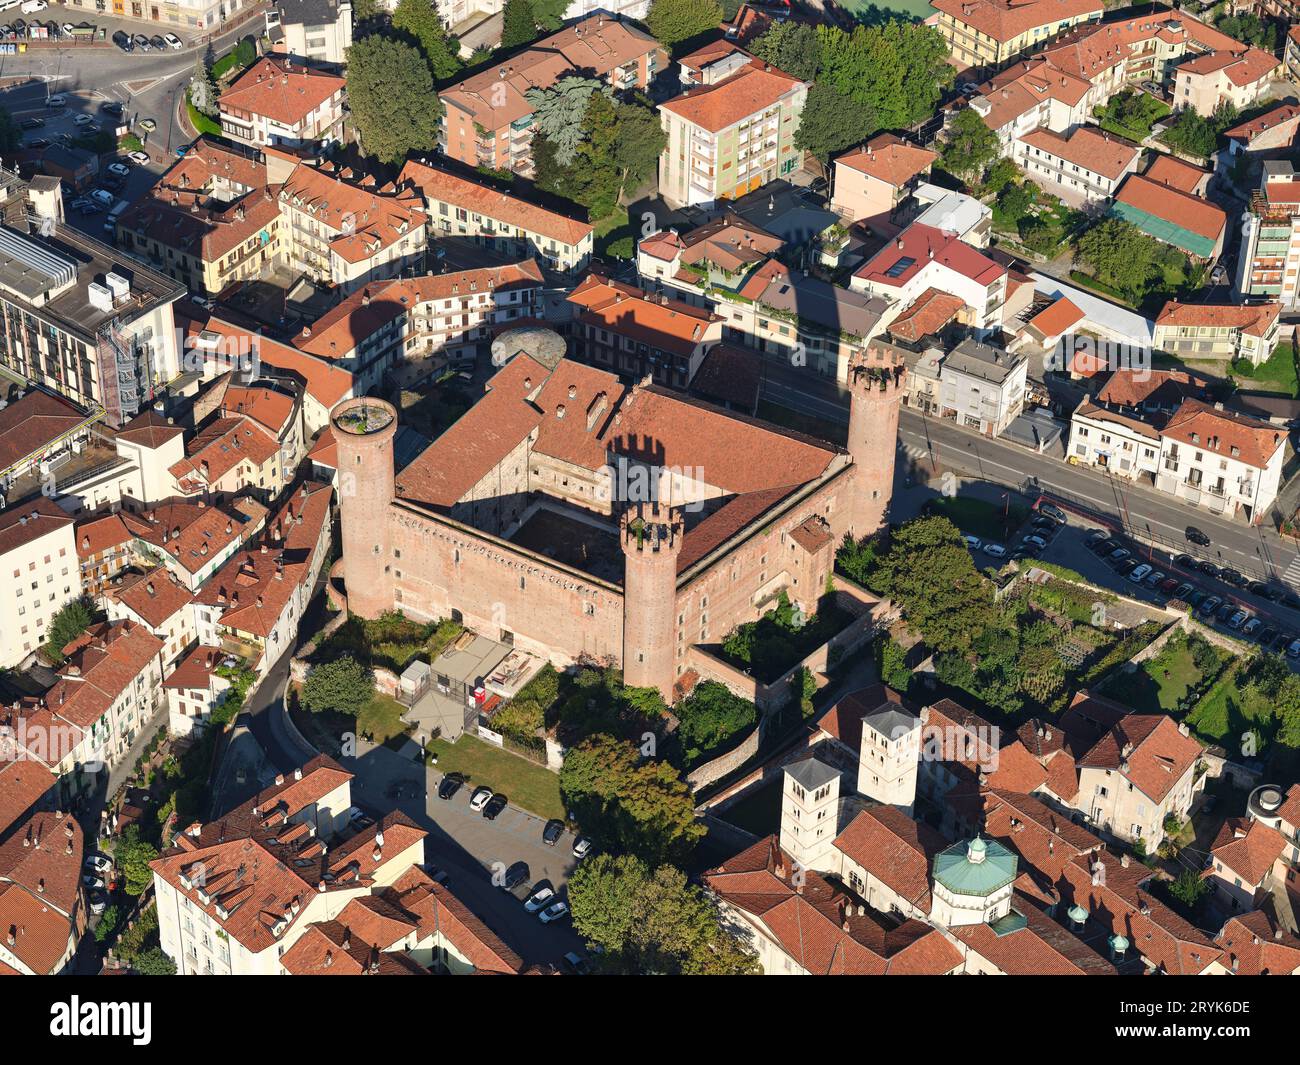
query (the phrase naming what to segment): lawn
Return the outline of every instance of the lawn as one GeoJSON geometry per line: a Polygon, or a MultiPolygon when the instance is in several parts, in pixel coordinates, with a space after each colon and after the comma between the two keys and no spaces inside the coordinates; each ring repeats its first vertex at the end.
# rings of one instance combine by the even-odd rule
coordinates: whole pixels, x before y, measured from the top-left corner
{"type": "Polygon", "coordinates": [[[1178,709],[1181,702],[1202,679],[1203,675],[1196,665],[1186,640],[1172,639],[1158,655],[1144,663],[1141,668],[1132,673],[1116,673],[1106,687],[1109,694],[1123,698],[1126,704],[1143,713],[1172,713],[1178,709]]]}
{"type": "Polygon", "coordinates": [[[1006,505],[973,498],[954,496],[931,500],[927,506],[930,512],[947,516],[960,531],[986,539],[1002,540],[1013,530],[1023,523],[1028,515],[1027,508],[1019,504],[1011,504],[1008,512],[1006,505]]]}
{"type": "Polygon", "coordinates": [[[397,700],[387,695],[377,692],[367,706],[356,716],[357,733],[371,736],[375,742],[383,744],[395,737],[406,735],[412,727],[400,719],[405,709],[397,700]]]}
{"type": "Polygon", "coordinates": [[[544,818],[565,818],[565,810],[560,793],[558,774],[470,735],[465,734],[453,744],[440,738],[431,741],[426,748],[438,757],[438,769],[444,773],[455,772],[463,775],[471,788],[484,785],[506,796],[512,804],[544,818]]]}
{"type": "Polygon", "coordinates": [[[1114,96],[1105,107],[1094,108],[1094,112],[1102,129],[1139,143],[1150,134],[1152,127],[1170,113],[1170,106],[1144,92],[1129,90],[1114,96]]]}
{"type": "Polygon", "coordinates": [[[1296,351],[1293,345],[1283,343],[1276,346],[1270,358],[1255,368],[1243,360],[1233,364],[1232,375],[1239,387],[1272,391],[1294,397],[1300,394],[1300,384],[1297,379],[1296,351]]]}
{"type": "Polygon", "coordinates": [[[843,0],[842,6],[861,21],[871,25],[897,17],[924,20],[935,13],[935,9],[928,0],[887,0],[883,3],[872,3],[865,0],[843,0]]]}
{"type": "Polygon", "coordinates": [[[295,699],[293,707],[293,720],[313,746],[332,755],[339,753],[344,736],[365,736],[372,742],[398,750],[404,743],[414,728],[399,719],[404,707],[389,696],[377,692],[356,717],[334,710],[314,712],[306,711],[295,699]]]}
{"type": "Polygon", "coordinates": [[[632,228],[626,207],[620,205],[609,215],[593,222],[593,232],[594,248],[597,257],[631,259],[635,253],[635,242],[632,228]]]}
{"type": "Polygon", "coordinates": [[[1263,700],[1243,689],[1248,671],[1246,664],[1241,662],[1233,665],[1207,693],[1187,717],[1187,723],[1202,739],[1217,743],[1227,742],[1234,750],[1237,745],[1235,740],[1255,718],[1268,718],[1272,716],[1272,708],[1263,700]]]}
{"type": "Polygon", "coordinates": [[[200,112],[190,101],[187,92],[186,101],[187,112],[191,124],[200,135],[204,134],[221,135],[221,126],[218,122],[200,112]]]}

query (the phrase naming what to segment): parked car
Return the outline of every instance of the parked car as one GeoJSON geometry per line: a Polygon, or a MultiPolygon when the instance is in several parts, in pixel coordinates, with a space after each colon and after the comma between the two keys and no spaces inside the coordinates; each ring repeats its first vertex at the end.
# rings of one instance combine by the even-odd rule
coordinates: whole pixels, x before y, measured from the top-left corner
{"type": "Polygon", "coordinates": [[[1121,561],[1118,566],[1116,571],[1119,576],[1126,578],[1140,565],[1137,559],[1130,558],[1121,561]]]}
{"type": "Polygon", "coordinates": [[[562,836],[565,828],[564,822],[558,819],[551,819],[546,822],[543,831],[543,842],[548,845],[554,846],[562,836]]]}
{"type": "Polygon", "coordinates": [[[147,153],[143,151],[138,150],[128,153],[127,157],[138,165],[144,165],[148,163],[150,159],[147,153]]]}
{"type": "Polygon", "coordinates": [[[1247,582],[1246,578],[1237,570],[1230,568],[1225,568],[1221,570],[1219,575],[1220,579],[1236,587],[1244,586],[1247,582]]]}
{"type": "Polygon", "coordinates": [[[508,805],[508,800],[506,796],[499,793],[495,793],[484,806],[482,810],[482,816],[488,820],[495,820],[500,813],[505,810],[508,805]]]}
{"type": "Polygon", "coordinates": [[[1294,633],[1284,630],[1280,630],[1278,634],[1274,639],[1272,643],[1271,649],[1279,652],[1283,650],[1293,642],[1296,638],[1294,633]]]}
{"type": "Polygon", "coordinates": [[[1127,574],[1127,578],[1131,583],[1138,584],[1142,583],[1147,576],[1152,572],[1152,567],[1147,564],[1143,563],[1137,565],[1127,574]]]}
{"type": "Polygon", "coordinates": [[[1022,545],[1026,545],[1035,547],[1041,550],[1047,547],[1047,542],[1041,536],[1035,535],[1029,535],[1024,537],[1021,541],[1022,545]]]}
{"type": "Polygon", "coordinates": [[[1189,555],[1185,554],[1179,554],[1173,560],[1174,565],[1187,569],[1198,569],[1199,565],[1196,559],[1189,555]]]}
{"type": "Polygon", "coordinates": [[[135,47],[143,51],[148,51],[152,48],[149,38],[142,33],[134,35],[133,40],[135,47]]]}
{"type": "Polygon", "coordinates": [[[150,45],[153,49],[162,50],[167,47],[166,42],[161,35],[155,35],[149,38],[150,45]]]}
{"type": "Polygon", "coordinates": [[[968,534],[963,534],[963,538],[967,545],[972,551],[979,550],[981,546],[981,542],[978,537],[968,534]]]}
{"type": "Polygon", "coordinates": [[[1221,623],[1226,623],[1229,619],[1237,610],[1236,605],[1229,602],[1224,602],[1215,612],[1215,620],[1221,623]]]}
{"type": "Polygon", "coordinates": [[[1130,557],[1131,552],[1127,549],[1121,547],[1112,552],[1106,559],[1107,563],[1113,567],[1117,567],[1130,557]]]}
{"type": "Polygon", "coordinates": [[[137,124],[140,128],[146,132],[154,132],[157,128],[157,122],[151,118],[146,118],[139,121],[137,124]]]}
{"type": "Polygon", "coordinates": [[[1241,627],[1242,636],[1253,637],[1255,633],[1262,628],[1262,621],[1257,617],[1249,617],[1241,627]]]}
{"type": "Polygon", "coordinates": [[[1091,529],[1085,536],[1085,543],[1090,546],[1101,540],[1107,539],[1109,535],[1105,530],[1099,529],[1091,529]]]}
{"type": "MultiPolygon", "coordinates": [[[[538,917],[542,923],[548,924],[561,919],[568,915],[570,909],[565,901],[558,901],[539,912],[538,917]]],[[[1300,644],[1299,640],[1296,644],[1300,644]]]]}
{"type": "Polygon", "coordinates": [[[166,33],[163,38],[168,47],[175,50],[180,50],[183,46],[182,40],[173,33],[166,33]]]}
{"type": "Polygon", "coordinates": [[[112,869],[112,861],[103,855],[95,854],[91,854],[86,857],[83,864],[85,868],[99,874],[107,875],[112,869]]]}
{"type": "Polygon", "coordinates": [[[1219,569],[1215,564],[1207,560],[1198,563],[1198,567],[1202,573],[1212,577],[1219,577],[1219,569]]]}
{"type": "Polygon", "coordinates": [[[129,35],[120,30],[113,34],[112,39],[113,43],[125,52],[130,52],[135,48],[129,35]]]}
{"type": "Polygon", "coordinates": [[[1194,589],[1187,598],[1187,602],[1194,610],[1198,608],[1203,601],[1208,597],[1208,593],[1200,589],[1194,589]]]}
{"type": "Polygon", "coordinates": [[[106,190],[96,188],[89,193],[89,199],[94,203],[104,208],[110,207],[112,205],[114,198],[112,194],[106,190]]]}
{"type": "Polygon", "coordinates": [[[1255,633],[1255,638],[1262,648],[1268,648],[1277,635],[1277,629],[1270,625],[1266,625],[1255,633]]]}
{"type": "Polygon", "coordinates": [[[130,167],[118,162],[109,163],[106,169],[109,174],[120,177],[124,179],[130,175],[130,167]]]}
{"type": "Polygon", "coordinates": [[[1286,649],[1286,655],[1290,658],[1300,658],[1300,638],[1292,640],[1286,649]]]}
{"type": "Polygon", "coordinates": [[[1067,516],[1061,509],[1049,503],[1040,501],[1036,507],[1036,511],[1041,514],[1045,515],[1060,524],[1065,524],[1067,521],[1067,516]]]}
{"type": "Polygon", "coordinates": [[[1228,619],[1227,623],[1229,627],[1235,630],[1242,628],[1244,624],[1249,616],[1246,612],[1240,609],[1235,609],[1228,619]]]}
{"type": "Polygon", "coordinates": [[[437,794],[440,799],[445,800],[450,800],[458,791],[464,782],[463,777],[455,773],[450,773],[445,775],[439,785],[437,794]]]}
{"type": "Polygon", "coordinates": [[[1173,598],[1184,601],[1188,601],[1188,596],[1195,592],[1195,587],[1188,583],[1182,583],[1177,586],[1173,593],[1173,598]]]}
{"type": "Polygon", "coordinates": [[[490,788],[483,786],[479,786],[472,794],[470,800],[470,809],[477,812],[482,811],[493,797],[493,793],[490,788]]]}
{"type": "Polygon", "coordinates": [[[1194,526],[1188,526],[1185,531],[1185,536],[1187,541],[1201,546],[1209,546],[1212,542],[1209,536],[1194,526]]]}
{"type": "Polygon", "coordinates": [[[351,806],[348,811],[349,824],[355,829],[359,831],[370,827],[375,824],[375,820],[359,808],[355,806],[351,806]]]}
{"type": "Polygon", "coordinates": [[[101,891],[94,891],[88,894],[88,906],[91,914],[96,916],[102,914],[106,910],[108,903],[108,895],[101,891]]]}
{"type": "Polygon", "coordinates": [[[1166,579],[1165,573],[1159,570],[1155,570],[1144,578],[1143,583],[1145,587],[1154,590],[1166,579]]]}
{"type": "Polygon", "coordinates": [[[1199,614],[1207,618],[1213,615],[1222,603],[1221,597],[1211,595],[1204,600],[1197,609],[1199,614]]]}
{"type": "Polygon", "coordinates": [[[112,115],[119,116],[123,114],[124,110],[124,106],[121,102],[113,100],[104,100],[99,105],[99,110],[112,115]]]}
{"type": "Polygon", "coordinates": [[[528,880],[530,875],[529,867],[526,862],[519,861],[512,864],[506,871],[501,886],[506,890],[511,890],[528,880]]]}
{"type": "Polygon", "coordinates": [[[580,837],[576,840],[572,851],[573,857],[579,860],[583,859],[589,854],[592,847],[591,841],[584,837],[580,837]]]}
{"type": "Polygon", "coordinates": [[[1158,590],[1163,594],[1168,595],[1173,595],[1180,586],[1178,579],[1174,577],[1164,577],[1157,585],[1158,590]]]}
{"type": "Polygon", "coordinates": [[[66,97],[62,94],[53,94],[46,99],[46,107],[51,108],[59,108],[65,106],[66,102],[66,97]]]}
{"type": "Polygon", "coordinates": [[[1268,586],[1263,582],[1256,580],[1248,582],[1246,589],[1249,593],[1262,597],[1267,597],[1269,590],[1268,586]]]}
{"type": "Polygon", "coordinates": [[[562,963],[564,968],[573,975],[589,975],[591,971],[588,962],[580,954],[570,951],[563,956],[562,963]]]}
{"type": "Polygon", "coordinates": [[[28,142],[25,145],[28,149],[35,150],[47,148],[51,143],[48,139],[42,138],[38,138],[28,142]]]}
{"type": "Polygon", "coordinates": [[[90,874],[85,874],[81,879],[83,886],[89,889],[105,889],[105,881],[101,877],[90,874]]]}
{"type": "Polygon", "coordinates": [[[551,887],[544,886],[535,890],[524,902],[524,908],[529,914],[536,913],[550,905],[555,899],[555,893],[551,887]]]}
{"type": "Polygon", "coordinates": [[[1103,538],[1088,545],[1089,550],[1100,558],[1104,558],[1119,547],[1119,544],[1108,538],[1103,538]]]}
{"type": "Polygon", "coordinates": [[[30,117],[22,120],[19,124],[21,130],[32,130],[40,128],[45,125],[45,119],[38,117],[30,117]]]}
{"type": "Polygon", "coordinates": [[[1004,558],[1007,553],[1006,547],[1000,544],[994,543],[987,543],[982,546],[983,552],[993,558],[1004,558]]]}

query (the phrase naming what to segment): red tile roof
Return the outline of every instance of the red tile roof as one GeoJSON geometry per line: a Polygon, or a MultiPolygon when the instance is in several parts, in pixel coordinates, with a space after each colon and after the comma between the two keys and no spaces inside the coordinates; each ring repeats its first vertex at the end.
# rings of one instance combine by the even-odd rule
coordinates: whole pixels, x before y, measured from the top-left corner
{"type": "MultiPolygon", "coordinates": [[[[1225,952],[1223,963],[1238,975],[1294,975],[1300,968],[1300,938],[1283,928],[1267,910],[1260,909],[1228,919],[1215,941],[1225,952]]],[[[1290,33],[1295,34],[1300,27],[1294,27],[1290,33]]]]}
{"type": "Polygon", "coordinates": [[[1181,303],[1175,300],[1165,303],[1156,320],[1157,327],[1226,327],[1240,330],[1246,335],[1260,337],[1266,335],[1279,319],[1281,311],[1280,303],[1266,303],[1246,305],[1228,304],[1181,303]]]}
{"type": "Polygon", "coordinates": [[[123,578],[122,583],[110,589],[109,596],[132,610],[146,625],[155,630],[162,628],[175,614],[184,609],[193,601],[193,596],[166,568],[160,566],[142,573],[123,578]]]}
{"type": "Polygon", "coordinates": [[[915,342],[936,333],[956,317],[966,305],[961,298],[932,287],[927,289],[907,306],[888,326],[888,332],[895,338],[915,342]]]}
{"type": "Polygon", "coordinates": [[[1184,401],[1164,428],[1162,435],[1209,452],[1232,457],[1260,469],[1266,468],[1273,457],[1285,446],[1286,434],[1276,426],[1238,413],[1219,410],[1198,400],[1190,399],[1184,401]]]}
{"type": "Polygon", "coordinates": [[[1112,181],[1117,179],[1130,168],[1142,150],[1133,143],[1098,129],[1080,126],[1066,137],[1044,127],[1032,131],[1019,138],[1026,144],[1071,164],[1077,164],[1112,181]]]}
{"type": "Polygon", "coordinates": [[[1208,172],[1169,155],[1159,154],[1146,171],[1145,176],[1150,180],[1173,188],[1193,196],[1198,186],[1210,176],[1208,172]]]}
{"type": "Polygon", "coordinates": [[[939,0],[931,5],[939,11],[949,15],[957,22],[969,26],[1000,43],[1007,43],[1037,27],[1054,25],[1065,19],[1093,16],[1100,18],[1104,8],[1099,0],[1030,0],[1018,4],[1010,0],[939,0]]]}
{"type": "Polygon", "coordinates": [[[937,153],[911,144],[890,133],[881,133],[861,147],[849,151],[835,159],[836,166],[844,166],[882,181],[896,188],[901,188],[914,178],[927,172],[938,157],[937,153]]]}
{"type": "Polygon", "coordinates": [[[913,223],[857,270],[854,275],[873,283],[900,289],[933,261],[986,287],[1006,274],[1006,269],[955,235],[921,223],[913,223]]]}
{"type": "Polygon", "coordinates": [[[78,429],[95,421],[97,416],[88,415],[69,401],[49,393],[34,390],[0,410],[0,475],[38,454],[78,429]]]}
{"type": "Polygon", "coordinates": [[[43,496],[28,504],[0,511],[0,556],[34,541],[53,532],[72,526],[75,520],[51,500],[43,496]]]}
{"type": "Polygon", "coordinates": [[[4,836],[15,822],[25,814],[48,793],[55,783],[55,777],[47,767],[39,762],[23,756],[19,750],[5,738],[0,738],[0,837],[4,836]]]}
{"type": "Polygon", "coordinates": [[[1246,885],[1257,890],[1288,846],[1286,838],[1277,830],[1259,821],[1242,818],[1227,818],[1222,826],[1211,848],[1213,859],[1224,866],[1226,871],[1240,876],[1246,885]]]}
{"type": "Polygon", "coordinates": [[[265,56],[253,65],[219,96],[220,109],[259,115],[292,129],[299,127],[311,114],[337,94],[342,94],[346,85],[345,78],[285,58],[265,56]]]}
{"type": "Polygon", "coordinates": [[[1118,975],[1115,965],[1057,922],[1041,911],[1034,901],[1017,891],[1013,903],[1013,910],[1025,918],[1024,926],[1014,930],[997,931],[987,923],[958,926],[949,931],[971,950],[994,965],[1004,974],[1016,976],[1055,976],[1118,975]]]}
{"type": "Polygon", "coordinates": [[[935,856],[947,846],[947,841],[928,825],[915,821],[896,807],[871,807],[858,813],[833,843],[839,851],[923,913],[928,913],[931,906],[929,872],[935,856]]]}
{"type": "Polygon", "coordinates": [[[1210,240],[1216,242],[1222,237],[1228,218],[1222,209],[1206,201],[1155,181],[1143,175],[1132,174],[1127,178],[1116,194],[1116,200],[1210,240]]]}

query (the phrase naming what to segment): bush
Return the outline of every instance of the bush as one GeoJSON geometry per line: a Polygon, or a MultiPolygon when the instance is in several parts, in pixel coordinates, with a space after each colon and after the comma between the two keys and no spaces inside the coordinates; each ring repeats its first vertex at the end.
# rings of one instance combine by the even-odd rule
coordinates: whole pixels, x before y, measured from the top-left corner
{"type": "Polygon", "coordinates": [[[675,709],[680,722],[679,733],[688,763],[696,761],[703,755],[721,746],[734,736],[753,727],[757,720],[757,709],[753,703],[734,694],[720,682],[704,681],[675,709]]]}
{"type": "Polygon", "coordinates": [[[373,672],[350,656],[344,657],[315,666],[309,673],[302,691],[302,705],[311,712],[329,710],[355,716],[368,704],[375,694],[373,672]]]}

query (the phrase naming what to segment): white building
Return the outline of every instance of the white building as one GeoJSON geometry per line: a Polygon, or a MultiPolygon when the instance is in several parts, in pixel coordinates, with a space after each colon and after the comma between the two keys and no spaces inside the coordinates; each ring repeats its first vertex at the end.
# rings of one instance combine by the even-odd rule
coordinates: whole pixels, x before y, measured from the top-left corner
{"type": "Polygon", "coordinates": [[[1160,434],[1153,426],[1139,419],[1111,411],[1085,398],[1072,415],[1067,457],[1071,464],[1091,466],[1108,470],[1114,475],[1133,480],[1144,474],[1154,481],[1159,469],[1161,446],[1160,434]]]}
{"type": "Polygon", "coordinates": [[[50,622],[64,605],[81,594],[80,566],[77,554],[73,518],[47,498],[41,497],[29,504],[0,512],[0,610],[0,667],[16,666],[45,642],[50,622]]]}
{"type": "Polygon", "coordinates": [[[173,736],[184,736],[205,725],[213,712],[222,702],[232,682],[217,671],[228,656],[218,647],[197,645],[165,677],[163,683],[167,698],[169,714],[168,732],[173,736]]]}
{"type": "Polygon", "coordinates": [[[1010,352],[972,339],[966,339],[943,358],[940,374],[940,405],[944,412],[954,411],[958,424],[990,436],[998,436],[1023,409],[1028,361],[1024,355],[1010,352]]]}

